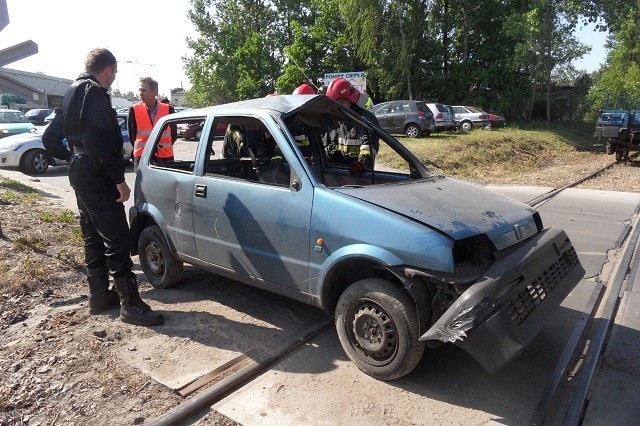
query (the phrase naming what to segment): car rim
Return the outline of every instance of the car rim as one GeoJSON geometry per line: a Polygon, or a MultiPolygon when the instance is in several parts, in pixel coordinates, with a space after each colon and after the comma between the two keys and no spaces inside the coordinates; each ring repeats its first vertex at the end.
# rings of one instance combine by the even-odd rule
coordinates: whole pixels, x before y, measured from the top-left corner
{"type": "Polygon", "coordinates": [[[151,241],[146,247],[145,252],[145,256],[146,262],[150,270],[153,274],[158,276],[162,276],[164,272],[164,266],[165,262],[162,254],[162,250],[160,246],[156,241],[151,241]]]}
{"type": "Polygon", "coordinates": [[[37,154],[34,159],[34,166],[35,170],[39,171],[43,171],[47,169],[48,163],[46,157],[44,154],[37,154]]]}
{"type": "Polygon", "coordinates": [[[366,362],[374,366],[380,366],[385,365],[394,358],[398,350],[399,342],[398,344],[396,325],[390,316],[375,302],[368,300],[359,300],[351,307],[349,318],[352,318],[352,328],[349,333],[354,347],[358,352],[360,357],[366,362]]]}
{"type": "Polygon", "coordinates": [[[417,137],[417,133],[418,133],[416,128],[414,127],[409,127],[408,132],[407,132],[409,137],[417,137]]]}

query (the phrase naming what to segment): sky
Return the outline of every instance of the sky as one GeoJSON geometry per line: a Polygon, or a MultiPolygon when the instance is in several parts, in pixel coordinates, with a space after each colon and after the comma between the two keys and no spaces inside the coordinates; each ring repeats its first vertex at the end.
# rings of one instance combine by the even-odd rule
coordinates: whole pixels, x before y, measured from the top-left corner
{"type": "MultiPolygon", "coordinates": [[[[159,81],[159,94],[169,96],[171,89],[178,88],[190,89],[191,85],[184,72],[184,64],[180,57],[193,54],[187,47],[186,37],[197,38],[197,33],[187,14],[191,6],[189,0],[110,0],[102,3],[84,0],[58,0],[48,1],[6,0],[10,24],[2,31],[0,39],[0,50],[30,39],[38,45],[39,53],[5,66],[9,68],[30,72],[41,72],[54,77],[73,79],[83,70],[86,53],[96,47],[105,47],[112,51],[118,60],[117,78],[111,87],[121,91],[138,93],[139,78],[149,76],[159,81]]],[[[576,68],[591,72],[597,70],[605,62],[606,52],[603,46],[606,38],[605,33],[595,33],[592,25],[575,32],[583,43],[592,46],[592,52],[579,61],[573,63],[576,68]]]]}
{"type": "Polygon", "coordinates": [[[184,72],[184,64],[180,57],[193,54],[187,47],[186,37],[196,38],[198,32],[186,15],[191,6],[189,0],[110,0],[102,2],[78,0],[29,1],[23,0],[6,0],[10,22],[0,34],[0,50],[30,39],[38,45],[38,53],[5,66],[7,68],[30,72],[40,72],[56,77],[74,79],[83,71],[86,54],[95,47],[107,47],[118,59],[118,77],[111,87],[122,92],[132,91],[137,95],[140,77],[150,76],[159,82],[159,94],[169,96],[171,89],[182,87],[187,91],[191,86],[184,72]]]}
{"type": "Polygon", "coordinates": [[[582,69],[590,73],[599,69],[605,63],[607,52],[604,46],[606,41],[607,33],[599,32],[595,31],[595,24],[590,24],[587,26],[581,26],[575,33],[576,36],[582,43],[592,47],[592,51],[581,59],[573,62],[574,67],[579,70],[582,69]]]}

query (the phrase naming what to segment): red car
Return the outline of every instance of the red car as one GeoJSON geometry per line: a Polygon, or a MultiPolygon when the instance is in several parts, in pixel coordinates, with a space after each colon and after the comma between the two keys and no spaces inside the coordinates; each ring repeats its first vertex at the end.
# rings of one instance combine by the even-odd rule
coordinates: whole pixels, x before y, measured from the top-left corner
{"type": "Polygon", "coordinates": [[[489,130],[493,128],[499,128],[504,127],[506,126],[506,122],[505,118],[494,114],[489,113],[489,118],[490,122],[485,128],[489,130]]]}

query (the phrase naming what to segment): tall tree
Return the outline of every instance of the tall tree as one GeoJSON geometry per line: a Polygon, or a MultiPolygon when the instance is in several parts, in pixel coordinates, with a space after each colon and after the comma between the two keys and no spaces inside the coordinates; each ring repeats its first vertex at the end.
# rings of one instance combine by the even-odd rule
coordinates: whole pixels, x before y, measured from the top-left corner
{"type": "Polygon", "coordinates": [[[263,96],[275,85],[275,76],[279,75],[282,63],[280,38],[273,35],[281,30],[277,25],[277,14],[271,2],[259,0],[192,0],[192,9],[189,13],[189,17],[199,31],[199,37],[195,40],[188,40],[188,45],[195,52],[192,57],[185,58],[186,70],[194,88],[193,95],[188,96],[190,102],[196,105],[216,104],[263,96]]]}

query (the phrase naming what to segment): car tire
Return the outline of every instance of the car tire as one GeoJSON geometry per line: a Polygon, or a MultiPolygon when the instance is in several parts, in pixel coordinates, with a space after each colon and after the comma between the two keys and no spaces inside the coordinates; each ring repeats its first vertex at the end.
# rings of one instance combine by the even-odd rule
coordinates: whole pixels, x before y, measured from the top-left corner
{"type": "Polygon", "coordinates": [[[473,124],[469,121],[463,121],[462,123],[461,121],[460,128],[461,130],[467,132],[473,129],[473,124]]]}
{"type": "Polygon", "coordinates": [[[491,122],[489,122],[485,127],[486,130],[492,130],[493,126],[493,123],[491,122]]]}
{"type": "Polygon", "coordinates": [[[419,138],[421,135],[421,130],[419,126],[413,123],[409,123],[405,128],[405,132],[404,132],[407,137],[414,138],[419,138]]]}
{"type": "Polygon", "coordinates": [[[156,288],[170,288],[180,283],[184,269],[183,263],[173,258],[168,244],[160,228],[155,224],[144,229],[141,233],[138,242],[138,250],[140,265],[145,275],[151,284],[156,288]]]}
{"type": "Polygon", "coordinates": [[[23,171],[27,174],[44,174],[47,170],[50,164],[48,155],[45,150],[39,149],[34,149],[29,151],[24,155],[23,160],[22,167],[23,171]]]}
{"type": "Polygon", "coordinates": [[[419,322],[413,301],[403,289],[387,280],[376,278],[367,278],[354,283],[345,290],[339,299],[335,312],[335,323],[340,341],[347,355],[361,371],[377,379],[387,381],[399,378],[411,372],[419,362],[424,352],[425,344],[419,341],[419,322]]]}

